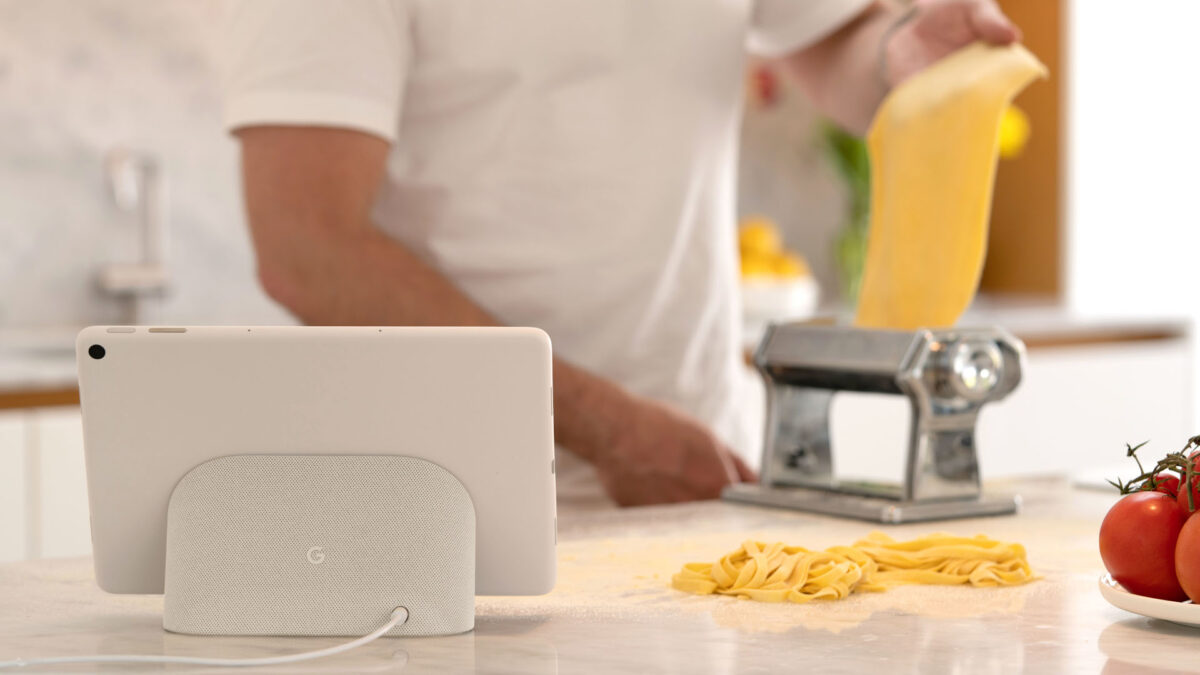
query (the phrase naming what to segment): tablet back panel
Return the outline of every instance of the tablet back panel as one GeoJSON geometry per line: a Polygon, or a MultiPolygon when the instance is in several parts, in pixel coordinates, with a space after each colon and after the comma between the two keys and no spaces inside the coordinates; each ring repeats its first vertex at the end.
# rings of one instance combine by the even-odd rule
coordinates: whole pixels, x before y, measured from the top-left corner
{"type": "Polygon", "coordinates": [[[553,464],[551,343],[542,331],[521,328],[311,327],[187,327],[168,330],[91,327],[79,333],[77,348],[96,575],[101,588],[116,593],[162,593],[163,587],[166,511],[171,491],[188,470],[214,457],[243,454],[392,454],[425,458],[449,470],[470,492],[477,518],[476,591],[482,595],[546,593],[554,585],[555,499],[553,464]],[[88,353],[93,344],[104,347],[99,360],[88,353]]]}

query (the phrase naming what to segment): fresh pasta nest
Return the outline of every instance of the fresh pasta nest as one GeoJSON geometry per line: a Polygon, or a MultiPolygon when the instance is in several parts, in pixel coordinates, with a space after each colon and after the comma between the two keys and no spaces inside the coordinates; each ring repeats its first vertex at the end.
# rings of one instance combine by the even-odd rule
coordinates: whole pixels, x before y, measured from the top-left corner
{"type": "Polygon", "coordinates": [[[715,563],[687,563],[672,579],[672,587],[689,593],[730,595],[759,601],[804,603],[817,599],[840,599],[859,591],[882,591],[892,586],[906,584],[969,585],[978,587],[1019,585],[1035,579],[1022,544],[996,541],[984,536],[960,537],[938,533],[908,541],[897,541],[880,532],[875,532],[851,546],[835,546],[820,552],[776,542],[769,544],[750,540],[715,563]]]}

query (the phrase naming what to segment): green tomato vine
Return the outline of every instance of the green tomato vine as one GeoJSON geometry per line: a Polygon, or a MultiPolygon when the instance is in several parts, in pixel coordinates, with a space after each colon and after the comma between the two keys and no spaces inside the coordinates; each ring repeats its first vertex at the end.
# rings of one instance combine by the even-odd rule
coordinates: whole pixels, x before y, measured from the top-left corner
{"type": "Polygon", "coordinates": [[[1159,476],[1164,473],[1174,473],[1180,477],[1180,489],[1187,490],[1188,511],[1193,513],[1196,509],[1193,487],[1197,473],[1195,465],[1200,445],[1200,435],[1189,438],[1186,444],[1180,451],[1168,453],[1150,469],[1146,470],[1136,452],[1148,443],[1147,440],[1133,447],[1126,442],[1126,456],[1133,459],[1138,466],[1139,476],[1124,482],[1119,479],[1107,481],[1123,495],[1141,491],[1154,491],[1163,483],[1159,476]]]}

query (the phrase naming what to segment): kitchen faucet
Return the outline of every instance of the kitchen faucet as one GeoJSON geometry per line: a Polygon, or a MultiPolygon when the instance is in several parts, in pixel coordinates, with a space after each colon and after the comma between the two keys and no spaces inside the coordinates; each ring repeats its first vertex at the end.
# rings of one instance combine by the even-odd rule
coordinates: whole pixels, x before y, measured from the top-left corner
{"type": "Polygon", "coordinates": [[[145,298],[164,296],[168,285],[168,277],[165,266],[166,248],[166,226],[168,215],[168,194],[165,174],[157,158],[147,153],[120,147],[110,151],[104,160],[108,186],[115,204],[121,211],[135,212],[139,228],[140,253],[135,263],[112,263],[101,268],[98,277],[98,285],[102,293],[118,300],[120,314],[117,322],[132,325],[140,322],[145,298]]]}

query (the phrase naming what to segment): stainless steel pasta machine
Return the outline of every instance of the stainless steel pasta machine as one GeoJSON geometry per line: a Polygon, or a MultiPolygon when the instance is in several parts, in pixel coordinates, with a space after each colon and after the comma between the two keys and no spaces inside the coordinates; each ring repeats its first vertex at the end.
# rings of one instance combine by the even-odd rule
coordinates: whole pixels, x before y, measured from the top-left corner
{"type": "Polygon", "coordinates": [[[1011,394],[1021,379],[1025,356],[1024,343],[1002,329],[953,329],[906,332],[871,330],[840,326],[799,323],[770,326],[755,355],[754,364],[766,379],[768,408],[760,483],[731,485],[723,494],[726,500],[802,510],[874,521],[895,523],[1014,513],[1019,506],[1019,496],[982,494],[976,442],[976,421],[982,406],[1011,394]],[[841,480],[836,477],[830,429],[831,402],[838,390],[904,395],[910,403],[911,416],[905,473],[899,484],[841,480]]]}

